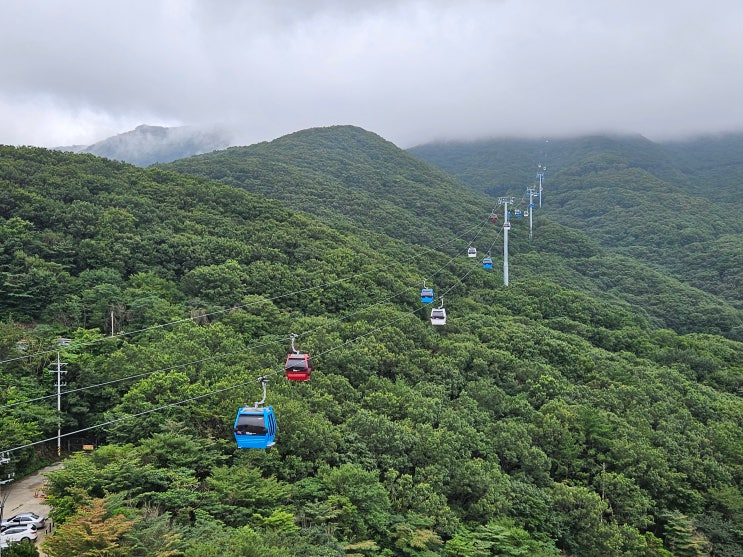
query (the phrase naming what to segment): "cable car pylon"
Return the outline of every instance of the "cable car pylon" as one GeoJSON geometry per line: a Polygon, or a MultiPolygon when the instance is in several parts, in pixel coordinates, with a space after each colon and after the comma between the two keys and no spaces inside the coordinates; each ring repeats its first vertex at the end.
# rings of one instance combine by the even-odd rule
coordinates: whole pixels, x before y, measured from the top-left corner
{"type": "Polygon", "coordinates": [[[514,197],[498,197],[498,205],[504,205],[504,218],[503,231],[504,245],[503,270],[504,286],[508,286],[509,282],[508,251],[508,233],[511,227],[509,219],[508,204],[514,204],[514,197]]]}
{"type": "Polygon", "coordinates": [[[540,163],[538,166],[538,172],[536,176],[539,181],[538,193],[539,201],[539,208],[543,207],[542,206],[542,195],[544,174],[547,168],[545,164],[544,166],[540,163]]]}

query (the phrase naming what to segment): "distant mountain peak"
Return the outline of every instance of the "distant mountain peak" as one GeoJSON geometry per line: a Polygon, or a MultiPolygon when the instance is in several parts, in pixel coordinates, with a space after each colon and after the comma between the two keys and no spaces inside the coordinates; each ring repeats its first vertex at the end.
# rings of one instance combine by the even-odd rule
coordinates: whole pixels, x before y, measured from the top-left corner
{"type": "Polygon", "coordinates": [[[88,146],[60,147],[59,150],[90,153],[114,160],[119,160],[140,166],[148,166],[155,163],[164,163],[229,147],[232,142],[232,134],[221,128],[192,126],[168,127],[141,124],[134,129],[103,140],[88,146]]]}

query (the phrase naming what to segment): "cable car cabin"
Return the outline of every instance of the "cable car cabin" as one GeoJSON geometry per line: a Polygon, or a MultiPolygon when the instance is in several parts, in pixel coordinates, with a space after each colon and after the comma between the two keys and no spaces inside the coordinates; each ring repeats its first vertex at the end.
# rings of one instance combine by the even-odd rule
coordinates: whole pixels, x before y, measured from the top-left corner
{"type": "Polygon", "coordinates": [[[420,295],[421,297],[421,302],[424,303],[433,303],[434,299],[434,290],[431,288],[423,288],[420,295]]]}
{"type": "Polygon", "coordinates": [[[522,218],[522,212],[520,209],[516,209],[514,212],[515,217],[518,219],[518,218],[522,218]]]}
{"type": "Polygon", "coordinates": [[[493,223],[496,223],[498,220],[498,215],[495,213],[491,213],[491,214],[489,217],[489,221],[493,223]]]}
{"type": "Polygon", "coordinates": [[[310,379],[310,375],[312,371],[310,355],[305,353],[291,353],[288,354],[285,366],[285,373],[288,380],[295,381],[305,381],[310,379]]]}
{"type": "Polygon", "coordinates": [[[482,262],[483,264],[483,268],[486,269],[492,269],[493,267],[493,262],[491,257],[485,257],[482,262]]]}
{"type": "Polygon", "coordinates": [[[432,325],[446,325],[446,313],[445,308],[441,307],[439,308],[432,308],[430,317],[432,325]]]}
{"type": "Polygon", "coordinates": [[[271,447],[275,444],[274,438],[277,430],[275,416],[271,406],[265,407],[242,407],[238,410],[233,429],[238,448],[244,448],[265,449],[271,447]]]}
{"type": "Polygon", "coordinates": [[[467,253],[468,257],[473,258],[475,258],[477,255],[477,251],[475,247],[470,246],[468,249],[467,253]]]}

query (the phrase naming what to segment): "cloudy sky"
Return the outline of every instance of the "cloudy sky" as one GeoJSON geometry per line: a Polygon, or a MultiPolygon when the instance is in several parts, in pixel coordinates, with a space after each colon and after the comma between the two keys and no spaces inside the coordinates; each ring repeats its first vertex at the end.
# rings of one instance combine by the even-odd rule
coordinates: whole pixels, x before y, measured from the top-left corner
{"type": "Polygon", "coordinates": [[[518,136],[543,137],[599,132],[639,133],[656,140],[743,129],[743,2],[736,0],[254,0],[0,0],[0,144],[51,146],[89,144],[144,124],[169,126],[190,125],[222,125],[234,130],[237,144],[251,144],[310,127],[345,124],[362,126],[405,148],[437,139],[518,136]]]}

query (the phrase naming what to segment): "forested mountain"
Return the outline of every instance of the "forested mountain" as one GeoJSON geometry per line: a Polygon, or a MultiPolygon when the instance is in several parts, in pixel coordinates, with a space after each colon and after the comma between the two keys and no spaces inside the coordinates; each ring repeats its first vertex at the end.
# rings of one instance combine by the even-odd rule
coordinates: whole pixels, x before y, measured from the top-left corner
{"type": "Polygon", "coordinates": [[[482,212],[489,209],[489,202],[465,189],[450,176],[422,162],[375,134],[354,126],[334,126],[300,131],[269,142],[245,147],[237,147],[176,161],[161,168],[207,177],[280,201],[293,210],[309,212],[336,227],[374,231],[415,244],[438,245],[445,239],[452,239],[477,222],[482,212]]]}
{"type": "MultiPolygon", "coordinates": [[[[642,170],[631,171],[623,161],[607,168],[599,189],[593,169],[601,158],[630,160],[657,173],[669,176],[676,174],[670,156],[661,156],[650,141],[639,137],[626,139],[612,138],[584,138],[549,147],[553,142],[504,141],[482,145],[482,151],[467,159],[467,172],[503,173],[501,185],[491,193],[522,198],[524,189],[506,186],[517,167],[499,163],[514,158],[522,175],[537,166],[527,160],[542,148],[542,155],[559,159],[569,169],[558,175],[550,171],[547,194],[550,198],[536,223],[546,228],[529,243],[525,223],[515,221],[510,235],[513,278],[547,277],[567,287],[583,289],[629,303],[647,315],[654,325],[679,331],[721,334],[743,341],[743,300],[740,296],[743,265],[736,265],[743,243],[720,233],[722,226],[707,225],[709,243],[704,245],[713,261],[696,261],[682,233],[690,232],[693,225],[679,220],[678,211],[690,210],[693,204],[688,195],[676,188],[679,198],[653,209],[654,219],[639,213],[635,218],[621,214],[630,200],[635,203],[652,186],[663,192],[670,186],[642,170]],[[503,150],[492,164],[478,166],[478,159],[503,150]],[[644,190],[636,185],[638,172],[648,185],[644,190]],[[636,238],[644,234],[655,240],[644,245],[636,238]],[[590,232],[590,239],[563,227],[590,232]],[[572,242],[562,242],[561,234],[570,234],[572,242]],[[625,187],[634,193],[625,196],[625,187]]],[[[457,237],[475,237],[472,226],[488,215],[496,200],[468,193],[462,184],[435,170],[373,133],[348,125],[300,131],[270,142],[248,147],[238,147],[177,161],[161,167],[212,178],[283,202],[288,208],[306,210],[338,228],[379,232],[412,243],[437,247],[457,237]]],[[[488,232],[476,241],[501,255],[502,245],[488,232]]],[[[653,204],[672,196],[648,191],[648,198],[653,204]]]]}
{"type": "Polygon", "coordinates": [[[740,188],[743,181],[743,134],[720,134],[683,141],[667,142],[662,145],[665,151],[671,157],[674,164],[683,174],[691,192],[696,192],[714,201],[734,206],[729,210],[740,212],[743,199],[740,188]]]}
{"type": "MultiPolygon", "coordinates": [[[[419,146],[410,152],[457,176],[475,189],[495,195],[513,194],[522,197],[527,187],[534,187],[537,164],[548,166],[544,179],[543,204],[540,215],[572,228],[586,232],[601,246],[721,299],[736,309],[735,326],[739,329],[741,323],[739,310],[743,309],[743,248],[743,159],[740,155],[743,135],[729,135],[680,142],[656,144],[640,137],[616,137],[526,141],[515,143],[503,140],[419,146]],[[505,179],[493,180],[505,159],[518,160],[522,170],[520,177],[512,164],[505,179]]],[[[623,282],[609,281],[608,288],[623,290],[623,282]]],[[[708,304],[690,301],[698,306],[708,304]]]]}
{"type": "Polygon", "coordinates": [[[29,148],[0,147],[0,414],[3,450],[10,450],[19,473],[54,455],[57,428],[55,374],[49,372],[59,349],[66,373],[61,416],[65,450],[93,441],[96,451],[71,455],[51,478],[48,497],[57,526],[44,547],[50,556],[82,554],[94,547],[115,556],[278,556],[697,555],[735,556],[743,553],[743,400],[743,343],[712,334],[690,333],[688,294],[706,299],[713,309],[705,326],[735,333],[735,313],[717,297],[684,286],[541,212],[533,243],[513,223],[511,283],[462,254],[473,237],[482,249],[500,246],[499,226],[488,222],[491,200],[357,127],[295,133],[279,142],[228,151],[210,164],[206,155],[172,166],[214,177],[224,165],[227,184],[158,168],[145,169],[94,157],[29,148]],[[236,449],[231,430],[237,407],[261,399],[259,377],[268,376],[267,398],[278,418],[277,446],[265,451],[236,449]],[[309,382],[292,384],[282,377],[290,333],[297,333],[300,349],[312,353],[315,369],[309,382]],[[424,279],[446,298],[447,326],[433,328],[418,295],[424,279]],[[663,293],[653,309],[645,287],[663,293]],[[660,328],[661,315],[674,327],[660,328]],[[645,305],[623,303],[633,296],[645,305]]]}

